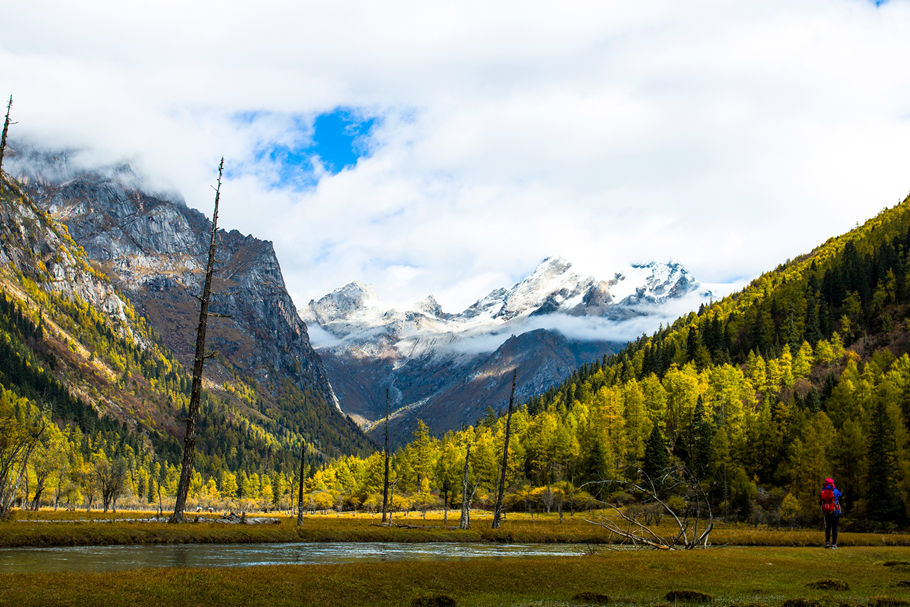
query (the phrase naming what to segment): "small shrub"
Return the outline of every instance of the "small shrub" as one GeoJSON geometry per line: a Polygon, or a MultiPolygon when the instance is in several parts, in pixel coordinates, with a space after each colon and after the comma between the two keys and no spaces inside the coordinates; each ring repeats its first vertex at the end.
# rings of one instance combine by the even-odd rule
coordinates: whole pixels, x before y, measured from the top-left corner
{"type": "Polygon", "coordinates": [[[820,590],[829,590],[844,591],[849,590],[849,585],[845,582],[839,580],[829,579],[823,579],[805,584],[808,588],[820,590]]]}
{"type": "Polygon", "coordinates": [[[826,604],[822,601],[813,599],[799,598],[793,598],[785,600],[781,607],[826,607],[826,604]]]}
{"type": "Polygon", "coordinates": [[[665,595],[665,600],[672,602],[681,602],[704,603],[710,602],[714,599],[711,595],[696,591],[690,590],[672,590],[665,595]]]}
{"type": "Polygon", "coordinates": [[[445,595],[434,595],[432,596],[428,596],[415,598],[411,603],[411,607],[455,607],[456,603],[455,599],[445,595]]]}
{"type": "Polygon", "coordinates": [[[891,597],[874,597],[868,600],[869,607],[901,607],[910,605],[910,601],[891,597]]]}
{"type": "Polygon", "coordinates": [[[598,605],[605,605],[611,602],[609,597],[603,594],[587,591],[586,591],[575,594],[572,598],[573,601],[581,602],[598,605]]]}

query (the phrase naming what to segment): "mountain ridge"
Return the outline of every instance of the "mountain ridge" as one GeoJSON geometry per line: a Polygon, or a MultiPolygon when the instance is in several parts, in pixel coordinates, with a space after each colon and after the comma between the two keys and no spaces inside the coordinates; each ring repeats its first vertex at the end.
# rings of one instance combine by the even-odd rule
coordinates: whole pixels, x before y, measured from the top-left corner
{"type": "MultiPolygon", "coordinates": [[[[653,263],[629,265],[606,280],[578,273],[570,262],[558,257],[547,257],[528,275],[510,288],[496,288],[458,313],[445,312],[431,294],[407,308],[386,308],[372,286],[354,280],[301,308],[301,317],[325,334],[313,338],[344,409],[368,430],[384,415],[384,390],[389,387],[392,403],[392,435],[398,440],[407,438],[420,418],[437,434],[473,422],[489,408],[499,410],[509,396],[502,392],[512,370],[519,368],[518,396],[526,399],[560,381],[578,367],[619,349],[628,338],[627,331],[641,323],[656,329],[655,311],[669,305],[693,309],[715,295],[692,277],[679,263],[653,263]]],[[[663,313],[667,321],[676,315],[663,313]]]]}
{"type": "MultiPolygon", "coordinates": [[[[73,167],[66,152],[40,152],[20,147],[10,156],[9,170],[22,178],[26,191],[49,217],[58,219],[79,246],[94,271],[109,277],[118,290],[124,293],[185,368],[192,362],[198,310],[196,295],[200,287],[211,220],[181,202],[133,188],[142,184],[127,165],[110,172],[73,167]]],[[[369,447],[370,442],[339,409],[321,359],[310,346],[305,324],[300,320],[287,289],[271,243],[239,232],[218,230],[218,255],[212,311],[227,316],[210,321],[208,345],[217,354],[206,366],[206,385],[246,385],[248,403],[272,420],[283,419],[294,432],[292,419],[312,418],[303,408],[321,409],[321,401],[335,412],[321,415],[319,436],[307,434],[316,449],[329,456],[341,454],[340,444],[358,451],[369,447]]]]}

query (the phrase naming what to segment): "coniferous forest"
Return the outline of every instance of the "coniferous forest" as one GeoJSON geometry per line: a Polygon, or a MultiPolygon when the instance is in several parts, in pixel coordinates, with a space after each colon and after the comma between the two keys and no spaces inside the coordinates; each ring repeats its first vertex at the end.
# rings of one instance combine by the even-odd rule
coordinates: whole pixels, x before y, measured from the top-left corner
{"type": "MultiPolygon", "coordinates": [[[[744,290],[686,316],[593,365],[581,367],[561,385],[525,403],[513,417],[508,470],[508,503],[512,509],[556,510],[594,507],[604,500],[621,503],[632,497],[600,480],[638,478],[642,470],[654,474],[673,460],[688,467],[698,478],[719,513],[729,519],[778,524],[812,523],[819,519],[818,492],[822,479],[833,476],[844,493],[845,519],[858,528],[904,527],[910,507],[910,266],[910,199],[851,231],[757,278],[744,290]]],[[[395,475],[414,505],[424,505],[460,485],[460,464],[470,443],[472,473],[482,488],[478,498],[484,506],[492,503],[505,420],[491,415],[473,427],[434,440],[422,429],[394,458],[395,475]]],[[[316,496],[353,506],[376,505],[381,488],[380,457],[341,459],[317,472],[309,483],[316,496]]]]}
{"type": "MultiPolygon", "coordinates": [[[[851,231],[761,276],[743,290],[688,315],[595,364],[583,366],[562,384],[522,404],[512,416],[505,499],[506,510],[560,512],[635,501],[617,482],[656,474],[671,462],[683,465],[696,476],[716,511],[726,519],[778,524],[806,524],[818,519],[817,497],[819,480],[832,475],[843,490],[846,519],[857,528],[893,528],[906,526],[910,494],[910,201],[906,201],[851,231]]],[[[14,497],[18,504],[102,508],[165,503],[177,488],[179,447],[173,427],[187,401],[188,374],[162,347],[142,319],[129,312],[144,334],[130,338],[84,301],[42,288],[42,278],[19,273],[14,280],[27,297],[0,297],[2,412],[6,469],[15,470],[15,436],[40,435],[14,497]],[[100,357],[114,379],[87,396],[66,387],[66,377],[100,357]],[[136,403],[157,402],[174,417],[125,415],[98,405],[120,398],[136,403]],[[82,348],[90,351],[88,361],[59,363],[82,348]],[[68,345],[60,335],[75,336],[68,345]]],[[[207,393],[199,420],[200,452],[190,494],[191,504],[246,509],[292,508],[300,448],[306,452],[304,470],[305,505],[311,509],[381,509],[384,459],[380,450],[367,455],[361,438],[329,449],[319,445],[322,400],[289,387],[285,398],[298,400],[279,421],[257,421],[255,394],[239,379],[207,393]]],[[[493,507],[506,421],[492,410],[473,426],[433,438],[421,423],[412,441],[392,455],[393,509],[418,510],[461,504],[466,451],[475,507],[493,507]]]]}

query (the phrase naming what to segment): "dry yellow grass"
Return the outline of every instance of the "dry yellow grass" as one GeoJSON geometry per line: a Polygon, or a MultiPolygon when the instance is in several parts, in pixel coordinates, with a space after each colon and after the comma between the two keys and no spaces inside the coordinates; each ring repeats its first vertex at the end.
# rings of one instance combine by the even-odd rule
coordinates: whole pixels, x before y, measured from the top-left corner
{"type": "MultiPolygon", "coordinates": [[[[467,531],[456,529],[458,518],[451,512],[445,529],[441,512],[430,512],[425,519],[420,515],[395,515],[393,527],[380,526],[380,516],[363,513],[335,513],[306,515],[303,526],[297,528],[294,518],[278,514],[280,522],[275,525],[223,525],[205,521],[215,515],[200,515],[202,523],[171,525],[164,523],[127,522],[122,519],[151,517],[153,512],[124,511],[113,513],[42,510],[38,512],[17,512],[13,522],[0,523],[0,547],[111,544],[294,542],[305,541],[385,541],[408,542],[444,541],[465,542],[481,541],[527,543],[548,543],[553,542],[602,544],[612,541],[606,530],[587,521],[596,518],[596,512],[567,516],[560,522],[558,515],[529,516],[523,513],[509,513],[500,530],[491,529],[491,513],[479,511],[472,514],[472,528],[467,531]]],[[[719,524],[711,535],[711,545],[781,546],[818,546],[823,540],[822,531],[809,529],[780,529],[738,524],[719,524]]],[[[839,540],[842,546],[910,546],[910,534],[842,533],[839,540]]],[[[660,531],[668,534],[672,529],[663,526],[660,531]]]]}

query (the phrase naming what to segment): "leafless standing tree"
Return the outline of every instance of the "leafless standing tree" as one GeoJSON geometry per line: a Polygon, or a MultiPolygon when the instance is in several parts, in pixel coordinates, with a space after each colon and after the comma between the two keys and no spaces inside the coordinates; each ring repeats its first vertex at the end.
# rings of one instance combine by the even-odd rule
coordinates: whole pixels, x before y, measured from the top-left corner
{"type": "Polygon", "coordinates": [[[499,528],[501,524],[505,478],[507,470],[508,460],[508,453],[510,433],[510,424],[513,410],[514,398],[517,376],[517,369],[513,369],[513,374],[507,415],[503,450],[503,454],[496,500],[494,510],[494,515],[492,525],[493,529],[499,528]]]}
{"type": "Polygon", "coordinates": [[[303,500],[304,492],[304,468],[306,444],[305,440],[302,440],[300,463],[300,476],[297,511],[297,525],[300,526],[303,524],[303,520],[304,504],[303,500]]]}
{"type": "Polygon", "coordinates": [[[2,163],[7,143],[8,129],[11,123],[10,120],[10,114],[12,102],[12,95],[10,95],[2,133],[0,136],[0,174],[2,174],[2,163]]]}
{"type": "Polygon", "coordinates": [[[394,495],[395,489],[400,479],[397,479],[389,484],[389,502],[388,521],[388,525],[392,526],[394,495]]]}
{"type": "Polygon", "coordinates": [[[444,478],[442,484],[443,505],[444,513],[443,524],[443,528],[447,527],[448,509],[449,503],[448,505],[449,482],[448,478],[444,478]]]}
{"type": "Polygon", "coordinates": [[[468,443],[465,459],[462,488],[462,502],[461,515],[459,529],[466,529],[470,528],[470,510],[473,499],[480,482],[479,475],[475,480],[472,488],[469,482],[470,464],[469,466],[471,446],[468,443]]]}
{"type": "Polygon", "coordinates": [[[390,413],[389,390],[387,387],[386,392],[386,405],[385,428],[384,459],[384,474],[383,497],[382,523],[386,523],[389,505],[389,478],[390,464],[389,441],[389,423],[390,413]]]}
{"type": "Polygon", "coordinates": [[[214,274],[218,213],[223,170],[223,156],[218,167],[218,178],[216,190],[211,234],[206,271],[200,303],[200,311],[193,370],[191,394],[186,423],[185,441],[181,472],[176,496],[174,512],[169,522],[178,523],[183,522],[187,495],[193,471],[196,441],[196,427],[201,397],[202,375],[205,360],[212,356],[205,353],[206,330],[208,321],[212,279],[214,274]]]}

